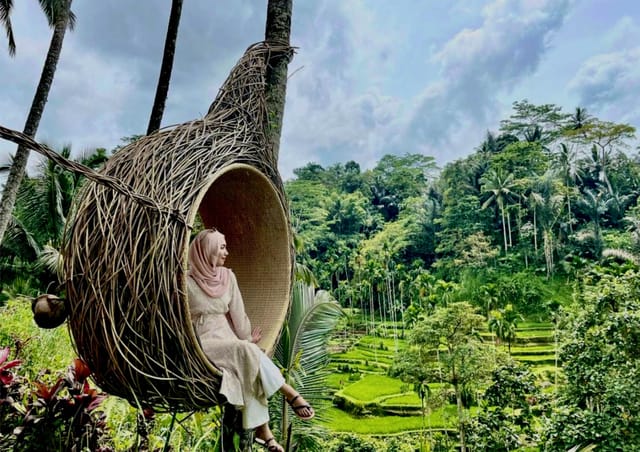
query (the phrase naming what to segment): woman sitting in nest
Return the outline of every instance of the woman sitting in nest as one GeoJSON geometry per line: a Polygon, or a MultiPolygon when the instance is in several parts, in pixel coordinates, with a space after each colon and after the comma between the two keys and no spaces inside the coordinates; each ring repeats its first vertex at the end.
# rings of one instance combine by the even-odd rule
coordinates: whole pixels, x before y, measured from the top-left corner
{"type": "Polygon", "coordinates": [[[224,235],[213,228],[199,233],[192,243],[189,252],[188,295],[191,318],[205,354],[222,372],[220,394],[224,395],[229,403],[242,411],[244,429],[255,429],[256,436],[269,451],[284,452],[283,448],[275,440],[268,424],[269,419],[267,399],[278,390],[283,394],[296,415],[303,420],[310,420],[314,415],[314,410],[290,385],[286,384],[279,370],[256,344],[261,338],[261,331],[258,327],[252,330],[234,274],[231,270],[223,266],[228,253],[224,235]]]}

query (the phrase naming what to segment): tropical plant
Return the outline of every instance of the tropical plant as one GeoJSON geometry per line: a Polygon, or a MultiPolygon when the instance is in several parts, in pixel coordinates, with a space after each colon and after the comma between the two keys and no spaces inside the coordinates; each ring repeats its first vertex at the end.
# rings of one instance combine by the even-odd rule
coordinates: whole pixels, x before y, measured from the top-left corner
{"type": "MultiPolygon", "coordinates": [[[[283,327],[283,331],[274,353],[274,359],[283,371],[286,381],[296,387],[306,400],[314,404],[317,418],[322,418],[324,410],[322,408],[326,403],[326,384],[328,357],[326,350],[329,337],[343,313],[336,301],[325,291],[315,292],[314,286],[297,281],[294,285],[289,313],[283,327]]],[[[297,418],[290,419],[287,405],[282,397],[273,397],[272,404],[273,419],[282,438],[286,437],[291,422],[297,423],[291,442],[297,444],[298,450],[322,450],[322,432],[317,428],[302,425],[297,418]]]]}
{"type": "Polygon", "coordinates": [[[472,393],[472,386],[481,384],[490,373],[492,356],[483,344],[477,333],[482,327],[484,320],[483,316],[479,315],[471,305],[465,302],[457,302],[435,310],[434,314],[418,322],[410,334],[411,348],[401,352],[391,368],[391,373],[414,383],[428,381],[439,373],[453,388],[457,406],[460,446],[462,451],[466,450],[464,423],[466,418],[463,395],[472,393]],[[433,349],[438,351],[441,346],[445,349],[443,353],[433,353],[433,349]]]}
{"type": "Polygon", "coordinates": [[[618,275],[607,274],[601,270],[594,269],[581,280],[583,286],[572,309],[571,316],[566,325],[560,353],[567,382],[560,390],[559,398],[547,421],[543,436],[544,445],[547,450],[567,450],[577,445],[595,444],[601,451],[633,450],[640,442],[640,426],[637,421],[640,411],[640,361],[637,350],[640,328],[640,294],[639,275],[637,270],[618,275]]]}
{"type": "Polygon", "coordinates": [[[104,417],[97,409],[106,396],[90,386],[88,381],[91,371],[82,360],[76,358],[65,376],[61,376],[52,384],[40,381],[34,383],[35,389],[28,390],[24,386],[29,384],[28,380],[16,377],[7,369],[20,365],[20,360],[5,362],[9,349],[0,350],[0,382],[2,386],[0,397],[0,426],[14,428],[10,433],[0,429],[0,446],[11,444],[14,450],[45,451],[56,450],[100,450],[106,452],[112,450],[104,445],[105,441],[106,425],[104,417]],[[23,386],[16,388],[16,383],[23,386]]]}
{"type": "Polygon", "coordinates": [[[487,198],[482,205],[482,210],[495,205],[500,212],[504,243],[504,250],[506,255],[511,242],[511,236],[510,219],[505,215],[506,209],[510,201],[518,196],[513,190],[515,188],[514,177],[512,173],[506,175],[499,171],[492,169],[481,178],[482,192],[487,198]],[[509,230],[509,242],[507,239],[507,227],[509,230]]]}
{"type": "MultiPolygon", "coordinates": [[[[67,28],[73,28],[76,19],[70,9],[72,0],[39,0],[40,5],[48,21],[49,25],[53,30],[53,34],[40,79],[23,131],[25,135],[33,138],[36,134],[52,84],[67,28]]],[[[7,227],[25,171],[30,151],[25,146],[18,146],[7,180],[4,187],[0,204],[0,245],[2,244],[7,227]]],[[[11,28],[10,16],[13,4],[11,0],[0,1],[0,21],[4,26],[9,37],[10,53],[16,49],[11,28]]]]}

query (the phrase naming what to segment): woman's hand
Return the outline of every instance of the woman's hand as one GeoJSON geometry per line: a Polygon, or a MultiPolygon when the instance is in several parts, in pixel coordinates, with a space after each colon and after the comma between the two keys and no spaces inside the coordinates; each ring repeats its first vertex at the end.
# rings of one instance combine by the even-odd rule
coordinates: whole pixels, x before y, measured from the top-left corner
{"type": "Polygon", "coordinates": [[[251,342],[253,343],[257,343],[261,340],[262,336],[262,331],[260,327],[255,327],[252,332],[251,337],[251,342]]]}

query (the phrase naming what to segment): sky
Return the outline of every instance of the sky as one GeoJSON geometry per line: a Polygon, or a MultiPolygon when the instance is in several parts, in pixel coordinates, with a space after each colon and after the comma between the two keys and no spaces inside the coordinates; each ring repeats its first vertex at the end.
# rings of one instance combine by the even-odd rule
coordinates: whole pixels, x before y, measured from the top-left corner
{"type": "MultiPolygon", "coordinates": [[[[640,1],[633,0],[294,0],[291,43],[298,51],[290,64],[279,168],[285,180],[293,176],[293,170],[313,161],[325,166],[352,160],[369,169],[385,154],[420,153],[434,157],[440,166],[474,152],[488,131],[498,131],[500,120],[509,117],[513,101],[526,99],[535,104],[554,103],[571,113],[578,105],[600,119],[640,126],[640,1]]],[[[69,143],[76,154],[98,147],[110,149],[121,143],[121,138],[146,132],[160,66],[171,1],[167,0],[116,0],[102,1],[74,0],[77,27],[67,35],[55,79],[36,139],[57,149],[69,143]]],[[[267,0],[184,0],[173,74],[162,126],[186,122],[204,116],[225,77],[248,46],[263,39],[267,0]]],[[[5,35],[0,35],[0,125],[22,130],[52,34],[35,0],[16,0],[12,20],[17,46],[16,57],[8,57],[5,35]]],[[[0,141],[0,163],[7,163],[16,146],[12,143],[0,141]]],[[[40,157],[31,155],[30,169],[40,157]]]]}

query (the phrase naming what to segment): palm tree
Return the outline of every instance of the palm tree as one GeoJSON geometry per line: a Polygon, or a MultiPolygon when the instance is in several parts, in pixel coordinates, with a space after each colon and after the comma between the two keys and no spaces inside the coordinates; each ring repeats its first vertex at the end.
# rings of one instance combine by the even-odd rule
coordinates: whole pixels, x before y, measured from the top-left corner
{"type": "MultiPolygon", "coordinates": [[[[507,230],[507,221],[505,213],[506,207],[510,200],[517,196],[512,190],[515,186],[513,172],[505,176],[502,171],[492,169],[480,179],[483,194],[488,194],[488,198],[482,205],[483,210],[494,204],[497,206],[501,213],[504,244],[505,255],[508,249],[507,230]]],[[[508,232],[510,237],[511,231],[508,232]]]]}
{"type": "Polygon", "coordinates": [[[490,332],[494,333],[499,341],[506,341],[508,345],[508,352],[511,356],[511,346],[517,335],[517,325],[522,316],[516,312],[511,304],[507,304],[505,308],[491,311],[488,326],[490,332]]]}
{"type": "Polygon", "coordinates": [[[147,131],[147,136],[160,128],[169,88],[173,65],[174,58],[183,0],[172,0],[172,3],[166,36],[162,62],[154,102],[151,113],[147,131]]]}
{"type": "MultiPolygon", "coordinates": [[[[51,160],[42,160],[33,177],[27,176],[20,187],[13,212],[0,250],[3,254],[12,249],[20,251],[12,254],[26,262],[34,262],[36,258],[54,273],[60,260],[58,251],[67,216],[71,210],[72,199],[85,180],[81,175],[63,170],[51,160]]],[[[107,159],[105,149],[98,149],[90,153],[85,153],[75,160],[94,169],[102,165],[107,159]]],[[[71,146],[66,146],[59,152],[62,157],[69,159],[71,154],[71,146]]]]}
{"type": "MultiPolygon", "coordinates": [[[[73,29],[75,17],[70,10],[72,0],[39,0],[40,5],[46,16],[49,24],[54,30],[41,75],[23,131],[28,136],[33,138],[37,131],[53,80],[67,28],[73,29]]],[[[1,244],[13,209],[18,191],[24,175],[30,151],[23,146],[19,146],[16,153],[4,188],[0,205],[0,244],[1,244]]],[[[9,52],[15,51],[15,45],[9,19],[12,8],[12,0],[0,0],[0,21],[9,35],[9,52]]]]}
{"type": "MultiPolygon", "coordinates": [[[[279,152],[279,148],[285,102],[288,65],[292,55],[289,51],[281,54],[274,53],[270,56],[269,67],[266,76],[266,98],[269,123],[267,132],[273,158],[277,160],[279,152]]],[[[273,44],[290,46],[290,41],[292,10],[292,0],[268,0],[265,33],[265,41],[273,44]]]]}
{"type": "MultiPolygon", "coordinates": [[[[302,395],[316,407],[317,416],[322,417],[323,410],[317,408],[322,405],[325,394],[328,358],[326,349],[329,336],[343,313],[337,302],[325,291],[315,292],[315,287],[296,280],[292,296],[290,310],[274,355],[275,360],[279,364],[288,383],[296,386],[302,395]]],[[[317,430],[297,424],[295,440],[298,444],[298,450],[323,450],[317,430]]],[[[274,422],[279,426],[281,437],[285,437],[290,422],[289,418],[288,407],[283,398],[272,398],[275,406],[274,422]]],[[[286,442],[291,442],[293,438],[288,438],[286,442]]]]}
{"type": "MultiPolygon", "coordinates": [[[[560,143],[560,149],[556,155],[553,164],[553,168],[558,171],[562,178],[565,187],[566,193],[567,210],[569,230],[573,233],[573,222],[571,208],[571,186],[582,180],[584,172],[579,163],[578,154],[576,149],[568,146],[564,143],[560,143]]],[[[578,115],[578,111],[576,111],[576,115],[578,115]]]]}
{"type": "Polygon", "coordinates": [[[602,216],[607,210],[607,204],[605,198],[605,191],[601,189],[596,192],[589,189],[585,189],[583,198],[579,199],[579,204],[585,208],[586,212],[593,224],[593,229],[596,246],[596,252],[598,258],[602,249],[601,228],[600,221],[602,216]]]}
{"type": "Polygon", "coordinates": [[[576,107],[573,115],[569,119],[570,126],[573,131],[580,130],[591,122],[591,116],[587,112],[586,108],[580,107],[576,107]]]}

